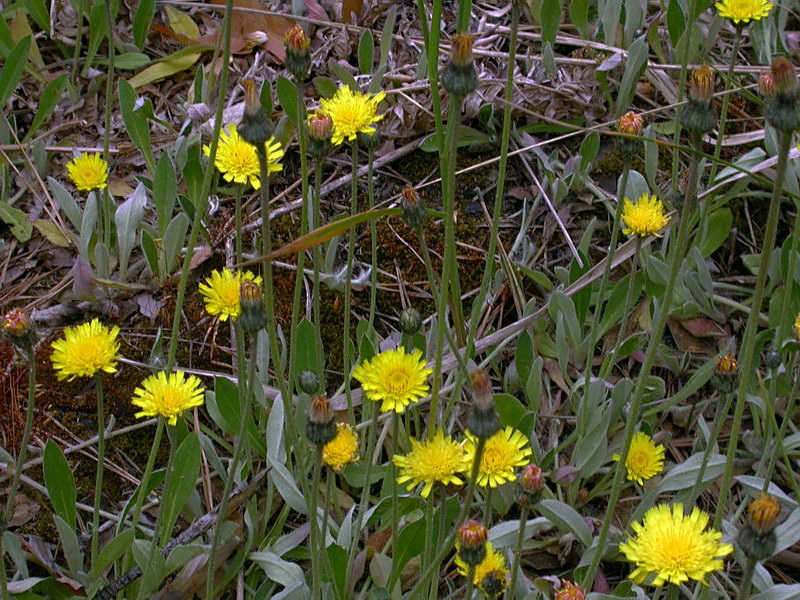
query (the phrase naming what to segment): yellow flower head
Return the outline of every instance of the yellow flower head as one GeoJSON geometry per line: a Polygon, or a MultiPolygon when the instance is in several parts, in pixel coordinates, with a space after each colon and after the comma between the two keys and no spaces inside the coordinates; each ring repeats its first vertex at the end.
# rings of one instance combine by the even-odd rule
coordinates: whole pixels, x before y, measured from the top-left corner
{"type": "Polygon", "coordinates": [[[68,175],[79,191],[90,191],[96,189],[102,189],[107,187],[108,171],[108,164],[98,153],[81,154],[81,156],[72,159],[67,165],[68,175]]]}
{"type": "Polygon", "coordinates": [[[322,461],[338,472],[346,465],[357,460],[358,439],[357,435],[349,424],[343,423],[338,423],[335,437],[323,447],[322,461]]]}
{"type": "Polygon", "coordinates": [[[665,215],[663,203],[654,196],[644,193],[634,205],[628,198],[624,198],[624,205],[622,217],[625,227],[622,232],[631,235],[644,237],[652,234],[656,235],[671,219],[665,215]]]}
{"type": "MultiPolygon", "coordinates": [[[[515,468],[524,466],[529,462],[528,457],[532,456],[532,452],[529,446],[529,441],[523,433],[507,425],[507,427],[499,431],[486,441],[479,468],[477,484],[483,487],[495,487],[516,479],[515,468]]],[[[464,443],[466,459],[463,471],[469,473],[472,468],[478,439],[467,430],[466,434],[467,438],[464,443]]]]}
{"type": "Polygon", "coordinates": [[[119,343],[117,339],[120,330],[117,326],[109,328],[101,324],[97,318],[90,322],[66,329],[64,333],[64,337],[52,343],[53,352],[51,358],[59,380],[72,380],[78,377],[90,377],[101,371],[112,373],[116,372],[116,362],[119,357],[119,343]]]}
{"type": "Polygon", "coordinates": [[[655,575],[652,585],[659,586],[666,582],[678,585],[691,579],[704,582],[706,574],[723,568],[723,557],[733,552],[733,545],[720,542],[721,533],[714,530],[704,531],[709,521],[709,515],[695,507],[690,515],[684,515],[682,504],[660,504],[647,511],[641,524],[635,522],[632,526],[636,534],[620,545],[620,549],[629,561],[636,564],[636,568],[629,576],[635,583],[641,583],[651,574],[655,575]]]}
{"type": "Polygon", "coordinates": [[[233,272],[225,267],[221,272],[216,270],[199,286],[200,293],[204,298],[206,309],[211,315],[218,315],[221,321],[226,321],[229,317],[236,319],[239,315],[241,310],[240,301],[241,282],[253,282],[260,286],[262,282],[262,278],[250,272],[233,272]]]}
{"type": "Polygon", "coordinates": [[[412,449],[407,455],[394,455],[393,460],[394,464],[401,470],[397,479],[397,483],[407,483],[407,488],[410,492],[419,484],[425,483],[420,496],[427,498],[435,482],[439,482],[445,485],[449,484],[462,485],[463,481],[455,474],[464,471],[467,466],[465,454],[462,445],[438,430],[430,440],[421,441],[411,439],[412,449]]]}
{"type": "Polygon", "coordinates": [[[720,16],[731,20],[736,24],[743,23],[747,23],[751,20],[759,20],[763,17],[767,16],[773,7],[773,3],[766,0],[721,0],[715,4],[720,16]]]}
{"type": "MultiPolygon", "coordinates": [[[[215,161],[215,165],[226,181],[242,184],[250,183],[254,189],[258,190],[261,186],[259,161],[256,147],[247,142],[239,135],[235,125],[227,125],[225,129],[221,131],[215,161]]],[[[267,152],[268,173],[282,171],[282,165],[278,163],[285,153],[280,143],[272,136],[265,144],[267,152]]],[[[206,156],[210,156],[210,146],[204,144],[203,151],[206,156]]]]}
{"type": "MultiPolygon", "coordinates": [[[[488,575],[494,574],[497,580],[503,583],[503,587],[507,587],[510,583],[509,579],[510,573],[505,558],[501,553],[494,549],[491,542],[487,542],[485,546],[486,548],[486,557],[475,567],[473,579],[473,584],[483,592],[486,592],[483,585],[485,580],[488,575]]],[[[467,576],[469,572],[469,566],[460,557],[460,548],[458,543],[456,543],[456,550],[455,563],[459,573],[463,576],[467,576]]]]}
{"type": "Polygon", "coordinates": [[[405,349],[401,347],[397,349],[384,351],[376,356],[370,361],[365,361],[354,369],[353,377],[361,383],[363,392],[369,400],[382,402],[380,410],[384,412],[392,410],[398,413],[403,413],[407,405],[417,402],[428,393],[429,387],[426,382],[427,377],[432,373],[432,369],[426,367],[420,350],[416,350],[411,354],[405,354],[405,349]]]}
{"type": "Polygon", "coordinates": [[[140,412],[135,413],[135,417],[147,417],[160,416],[167,420],[168,424],[173,426],[177,424],[177,419],[187,410],[203,404],[204,398],[204,390],[199,379],[195,376],[187,376],[183,371],[177,371],[168,375],[162,371],[146,378],[139,387],[135,389],[132,404],[141,408],[140,412]]]}
{"type": "MultiPolygon", "coordinates": [[[[663,446],[655,444],[650,436],[642,432],[638,432],[633,437],[625,466],[627,470],[627,479],[643,485],[643,481],[658,475],[663,469],[665,450],[663,446]]],[[[612,460],[619,461],[621,456],[615,453],[612,460]]]]}
{"type": "Polygon", "coordinates": [[[385,92],[380,92],[372,96],[368,94],[353,91],[348,86],[342,86],[336,92],[332,99],[320,99],[321,112],[330,116],[333,121],[333,134],[331,140],[334,145],[338,145],[346,139],[351,141],[356,139],[358,133],[373,135],[376,130],[372,125],[384,117],[377,114],[378,105],[385,97],[385,92]]]}
{"type": "Polygon", "coordinates": [[[800,339],[800,314],[798,314],[794,322],[793,329],[795,336],[799,341],[800,339]]]}

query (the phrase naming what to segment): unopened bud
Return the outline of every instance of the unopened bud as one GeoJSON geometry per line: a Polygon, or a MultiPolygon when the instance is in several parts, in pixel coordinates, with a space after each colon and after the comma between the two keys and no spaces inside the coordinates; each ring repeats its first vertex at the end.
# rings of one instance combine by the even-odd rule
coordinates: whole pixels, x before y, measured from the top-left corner
{"type": "Polygon", "coordinates": [[[402,199],[401,204],[403,220],[411,227],[415,229],[421,226],[424,222],[427,216],[427,212],[423,201],[419,196],[414,188],[409,184],[402,190],[402,199]]]}
{"type": "Polygon", "coordinates": [[[285,61],[285,65],[288,71],[298,79],[303,79],[307,74],[311,65],[311,59],[309,49],[310,41],[302,27],[297,24],[288,30],[285,36],[285,48],[286,54],[285,61]]]}
{"type": "Polygon", "coordinates": [[[333,120],[327,113],[317,113],[310,115],[308,119],[309,139],[309,154],[314,158],[319,160],[328,156],[333,148],[331,141],[333,129],[333,120]]]}
{"type": "Polygon", "coordinates": [[[714,73],[709,66],[704,65],[693,70],[690,78],[689,97],[693,100],[709,105],[711,101],[714,93],[714,73]]]}
{"type": "Polygon", "coordinates": [[[716,359],[714,374],[712,377],[712,381],[718,392],[725,394],[733,392],[738,387],[738,364],[735,356],[729,351],[716,359]]]}
{"type": "Polygon", "coordinates": [[[522,503],[534,503],[538,499],[544,484],[544,477],[541,468],[535,464],[531,463],[524,468],[518,479],[520,493],[518,500],[522,503]]]}
{"type": "Polygon", "coordinates": [[[482,562],[486,555],[486,549],[485,545],[488,537],[488,531],[482,524],[474,520],[469,520],[457,528],[456,532],[456,536],[459,546],[459,555],[464,562],[468,565],[476,565],[482,562]]]}
{"type": "Polygon", "coordinates": [[[320,388],[320,382],[317,374],[309,370],[303,370],[298,377],[298,383],[300,390],[310,395],[317,394],[320,388]]]}
{"type": "Polygon", "coordinates": [[[689,99],[681,115],[682,124],[691,132],[701,134],[706,133],[715,127],[716,119],[711,104],[714,92],[714,74],[710,67],[704,65],[694,70],[691,75],[688,95],[689,99]]]}
{"type": "Polygon", "coordinates": [[[767,121],[778,130],[785,133],[791,133],[800,128],[800,93],[798,89],[798,81],[795,68],[791,61],[783,57],[773,60],[770,71],[774,89],[774,96],[765,96],[765,116],[767,121]]]}
{"type": "Polygon", "coordinates": [[[774,82],[775,92],[777,96],[793,96],[797,93],[798,87],[798,81],[795,68],[791,61],[783,57],[774,59],[771,65],[770,70],[774,82]]]}
{"type": "Polygon", "coordinates": [[[444,88],[453,95],[464,96],[474,91],[477,86],[477,77],[472,56],[472,36],[466,33],[454,35],[451,40],[451,58],[442,74],[441,80],[444,88]]]}
{"type": "Polygon", "coordinates": [[[415,309],[411,308],[403,311],[400,317],[400,328],[403,333],[407,335],[412,336],[420,330],[422,323],[421,314],[415,309]]]}
{"type": "Polygon", "coordinates": [[[313,396],[308,415],[308,420],[306,430],[307,438],[313,443],[322,446],[331,441],[336,435],[337,430],[334,420],[334,412],[329,400],[326,396],[323,395],[313,396]]]}
{"type": "Polygon", "coordinates": [[[776,95],[775,83],[771,72],[765,71],[759,75],[759,89],[762,96],[771,99],[776,95]]]}
{"type": "Polygon", "coordinates": [[[620,132],[628,135],[641,136],[644,126],[644,120],[640,115],[633,111],[629,111],[617,120],[617,127],[620,132]]]}
{"type": "Polygon", "coordinates": [[[255,31],[245,34],[244,39],[247,48],[251,49],[257,46],[260,46],[266,43],[268,39],[268,37],[266,33],[262,31],[255,31]]]}
{"type": "Polygon", "coordinates": [[[240,287],[240,302],[241,312],[238,321],[247,332],[254,333],[258,331],[264,327],[266,323],[266,317],[264,309],[264,301],[263,292],[261,286],[252,281],[242,281],[240,287]]]}
{"type": "Polygon", "coordinates": [[[766,367],[770,369],[775,370],[780,366],[782,362],[782,358],[781,353],[774,349],[775,348],[771,348],[766,351],[764,359],[766,367]]]}
{"type": "Polygon", "coordinates": [[[585,600],[586,596],[586,592],[581,587],[574,583],[564,580],[563,579],[561,587],[555,594],[555,600],[585,600]]]}
{"type": "Polygon", "coordinates": [[[477,369],[470,374],[470,379],[473,401],[467,422],[468,429],[477,437],[481,439],[488,439],[500,430],[500,422],[495,406],[490,377],[484,369],[477,369]]]}
{"type": "Polygon", "coordinates": [[[30,351],[35,340],[35,334],[28,317],[22,309],[15,308],[7,312],[4,316],[2,322],[2,330],[14,346],[26,353],[30,351]]]}
{"type": "Polygon", "coordinates": [[[357,142],[360,147],[368,151],[373,150],[378,147],[382,140],[379,127],[376,124],[373,128],[376,130],[372,133],[358,132],[356,136],[357,142]]]}
{"type": "Polygon", "coordinates": [[[780,512],[780,505],[776,498],[769,494],[760,494],[757,498],[752,501],[748,507],[748,520],[742,527],[737,538],[737,543],[748,558],[758,561],[764,560],[772,556],[776,550],[777,539],[775,531],[776,520],[780,512]]]}
{"type": "Polygon", "coordinates": [[[489,598],[495,598],[499,596],[509,587],[510,583],[508,575],[505,571],[499,569],[491,571],[485,575],[481,583],[480,587],[484,593],[489,598]]]}
{"type": "Polygon", "coordinates": [[[260,101],[259,90],[254,80],[248,78],[241,81],[245,94],[245,107],[242,119],[238,126],[238,132],[245,141],[257,147],[263,146],[271,136],[272,128],[270,123],[265,114],[260,101]]]}

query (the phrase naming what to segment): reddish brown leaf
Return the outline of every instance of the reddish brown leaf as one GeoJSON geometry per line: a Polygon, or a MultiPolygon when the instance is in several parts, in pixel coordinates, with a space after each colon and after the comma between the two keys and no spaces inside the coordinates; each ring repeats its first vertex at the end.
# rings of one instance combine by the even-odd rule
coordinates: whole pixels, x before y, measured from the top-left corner
{"type": "MultiPolygon", "coordinates": [[[[289,28],[295,23],[286,17],[234,10],[231,35],[231,52],[238,53],[246,49],[245,35],[257,31],[263,31],[268,37],[265,47],[280,63],[285,59],[284,37],[289,28]]],[[[253,9],[265,11],[269,10],[257,0],[235,0],[234,4],[235,8],[253,9]]],[[[213,4],[224,5],[226,0],[212,0],[213,4]]]]}
{"type": "Polygon", "coordinates": [[[354,15],[357,23],[363,11],[364,0],[343,0],[342,5],[342,19],[344,23],[352,23],[352,15],[354,15]]]}

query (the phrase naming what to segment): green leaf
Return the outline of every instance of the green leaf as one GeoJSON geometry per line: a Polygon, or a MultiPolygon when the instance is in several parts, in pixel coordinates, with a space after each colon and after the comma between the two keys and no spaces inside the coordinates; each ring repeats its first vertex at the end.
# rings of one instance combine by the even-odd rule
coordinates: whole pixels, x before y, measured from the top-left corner
{"type": "Polygon", "coordinates": [[[180,513],[189,497],[195,489],[200,469],[200,443],[196,434],[189,433],[174,453],[173,470],[162,500],[163,522],[161,545],[165,545],[171,537],[173,527],[180,513]]]}
{"type": "Polygon", "coordinates": [[[541,8],[542,42],[544,44],[548,42],[554,45],[561,18],[561,0],[543,0],[541,8]]]}
{"type": "Polygon", "coordinates": [[[279,102],[285,113],[289,119],[296,127],[299,123],[297,111],[297,88],[293,82],[283,76],[279,76],[276,83],[276,88],[279,102]]]}
{"type": "Polygon", "coordinates": [[[338,63],[337,61],[331,58],[328,63],[329,70],[335,74],[341,81],[345,85],[349,87],[352,91],[357,92],[361,91],[360,87],[352,74],[338,63]]]}
{"type": "Polygon", "coordinates": [[[540,501],[537,507],[540,513],[552,523],[557,526],[573,533],[584,546],[589,547],[592,540],[591,531],[581,515],[570,506],[554,499],[545,499],[540,501]]]}
{"type": "Polygon", "coordinates": [[[337,90],[337,86],[333,80],[327,77],[322,76],[318,76],[313,79],[313,83],[322,98],[329,99],[333,97],[337,90]]]}
{"type": "Polygon", "coordinates": [[[149,232],[143,229],[141,235],[141,246],[149,267],[153,274],[160,280],[163,274],[160,273],[158,258],[158,250],[152,237],[149,232]]]}
{"type": "Polygon", "coordinates": [[[56,514],[62,518],[71,529],[75,530],[76,518],[75,512],[76,490],[74,476],[71,468],[58,445],[49,439],[45,447],[43,458],[43,467],[45,484],[56,514]]]}
{"type": "Polygon", "coordinates": [[[165,275],[172,272],[180,256],[180,252],[186,239],[186,235],[190,225],[189,218],[182,212],[173,217],[167,227],[164,235],[165,275]]]}
{"type": "Polygon", "coordinates": [[[370,29],[365,29],[360,38],[358,48],[358,60],[360,72],[363,74],[367,74],[371,73],[374,67],[374,40],[372,32],[370,29]]]}
{"type": "Polygon", "coordinates": [[[590,132],[584,139],[579,150],[579,154],[581,158],[582,170],[585,171],[597,155],[600,145],[600,135],[596,132],[590,132]]]}
{"type": "Polygon", "coordinates": [[[681,5],[680,0],[669,0],[666,19],[670,39],[673,47],[677,47],[678,43],[686,28],[686,18],[683,7],[681,5]]]}
{"type": "Polygon", "coordinates": [[[31,40],[31,36],[27,36],[16,44],[7,58],[0,74],[0,106],[4,107],[11,96],[16,89],[27,63],[31,40]]]}
{"type": "Polygon", "coordinates": [[[22,0],[22,3],[25,7],[27,12],[37,25],[45,32],[49,31],[50,27],[50,19],[47,6],[44,0],[22,0]]]}
{"type": "Polygon", "coordinates": [[[29,130],[24,139],[29,140],[39,128],[53,113],[61,96],[67,80],[67,74],[64,73],[49,81],[38,98],[38,107],[33,121],[29,130]]]}
{"type": "Polygon", "coordinates": [[[586,39],[588,34],[587,26],[589,19],[589,0],[572,0],[569,9],[569,17],[571,22],[578,30],[583,38],[586,39]]]}
{"type": "Polygon", "coordinates": [[[393,570],[398,573],[402,571],[403,567],[414,557],[420,555],[423,549],[426,535],[426,526],[424,518],[409,524],[400,531],[395,549],[393,570]]]}
{"type": "Polygon", "coordinates": [[[308,319],[304,318],[297,326],[297,372],[299,373],[305,370],[311,371],[315,373],[321,373],[323,366],[324,358],[318,351],[316,329],[314,325],[308,319]]]}
{"type": "Polygon", "coordinates": [[[397,13],[397,7],[393,3],[387,13],[383,27],[380,45],[380,56],[379,63],[384,66],[387,63],[392,41],[393,32],[397,13]]]}
{"type": "Polygon", "coordinates": [[[494,396],[496,408],[500,421],[502,427],[510,426],[515,427],[526,414],[526,410],[520,401],[515,397],[509,394],[498,394],[494,396]]]}
{"type": "Polygon", "coordinates": [[[26,242],[31,238],[33,225],[24,212],[10,205],[5,200],[0,200],[0,220],[9,225],[14,236],[22,243],[26,242]]]}
{"type": "Polygon", "coordinates": [[[101,43],[107,39],[107,24],[105,8],[107,7],[105,3],[98,2],[91,5],[89,16],[89,42],[86,55],[82,61],[83,66],[82,75],[86,77],[97,53],[101,43]]]}
{"type": "Polygon", "coordinates": [[[174,168],[167,152],[164,152],[160,158],[156,167],[155,175],[153,185],[153,195],[160,235],[163,237],[166,231],[167,226],[171,220],[177,198],[177,178],[174,168]]]}
{"type": "Polygon", "coordinates": [[[338,598],[344,598],[347,596],[346,591],[346,578],[349,568],[347,552],[341,547],[333,543],[327,548],[327,552],[332,568],[333,581],[332,582],[335,592],[334,596],[338,598]]]}
{"type": "Polygon", "coordinates": [[[155,14],[155,0],[140,0],[133,18],[133,33],[135,45],[143,51],[151,23],[155,14]]]}
{"type": "Polygon", "coordinates": [[[155,162],[152,153],[148,120],[142,115],[134,110],[138,97],[134,88],[127,80],[120,79],[118,83],[118,92],[120,109],[127,133],[134,145],[143,153],[149,169],[151,172],[155,172],[155,162]]]}
{"type": "Polygon", "coordinates": [[[533,341],[527,331],[523,331],[518,338],[515,354],[515,359],[517,374],[520,381],[523,385],[528,379],[530,373],[534,355],[533,341]]]}
{"type": "Polygon", "coordinates": [[[733,214],[729,207],[723,207],[711,213],[708,219],[707,230],[707,234],[700,250],[704,258],[708,258],[711,254],[721,246],[729,236],[733,225],[733,214]]]}
{"type": "Polygon", "coordinates": [[[265,80],[261,87],[260,96],[260,102],[267,118],[271,118],[273,110],[272,92],[271,81],[265,80]]]}
{"type": "Polygon", "coordinates": [[[76,231],[80,231],[82,219],[82,212],[69,191],[59,182],[52,177],[48,177],[47,181],[53,197],[57,202],[68,219],[76,231]]]}
{"type": "Polygon", "coordinates": [[[53,516],[59,535],[59,538],[69,569],[71,575],[74,576],[80,571],[83,563],[83,555],[80,550],[77,536],[73,528],[68,525],[62,517],[57,514],[53,516]]]}
{"type": "MultiPolygon", "coordinates": [[[[621,80],[617,99],[616,114],[621,114],[624,109],[629,106],[633,98],[635,92],[636,84],[647,63],[648,46],[644,37],[640,37],[633,42],[630,47],[627,60],[625,64],[625,69],[621,80]]],[[[619,0],[609,0],[609,3],[614,2],[619,2],[619,0]]]]}
{"type": "Polygon", "coordinates": [[[119,266],[119,281],[124,281],[130,255],[136,243],[137,229],[143,218],[147,202],[144,184],[140,182],[134,191],[116,210],[114,217],[118,240],[119,266]]]}
{"type": "Polygon", "coordinates": [[[134,538],[134,530],[130,529],[126,529],[117,535],[104,546],[99,555],[92,565],[92,569],[90,573],[90,577],[95,578],[99,577],[102,573],[126,552],[133,542],[134,538]]]}
{"type": "Polygon", "coordinates": [[[203,52],[213,49],[213,47],[197,45],[188,47],[158,61],[132,77],[127,81],[132,88],[138,88],[143,86],[166,78],[190,68],[195,64],[203,52]]]}

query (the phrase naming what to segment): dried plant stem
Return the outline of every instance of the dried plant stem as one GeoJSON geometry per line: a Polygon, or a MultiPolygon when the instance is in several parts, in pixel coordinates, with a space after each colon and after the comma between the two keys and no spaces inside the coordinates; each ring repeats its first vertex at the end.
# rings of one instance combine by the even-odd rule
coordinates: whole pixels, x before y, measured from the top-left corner
{"type": "MultiPolygon", "coordinates": [[[[669,254],[669,274],[662,301],[659,306],[643,362],[637,378],[630,405],[630,414],[626,422],[624,441],[620,459],[615,468],[611,491],[592,561],[587,570],[583,582],[583,587],[590,591],[606,544],[608,533],[622,488],[626,464],[631,444],[637,425],[646,382],[653,366],[664,331],[672,302],[674,289],[680,267],[687,247],[691,229],[690,222],[696,203],[699,178],[699,153],[693,151],[689,169],[686,196],[676,237],[670,245],[669,254]]],[[[700,143],[699,135],[692,134],[692,145],[695,149],[700,143]]]]}
{"type": "Polygon", "coordinates": [[[746,397],[752,386],[754,368],[756,335],[758,328],[758,316],[763,301],[768,270],[773,250],[775,245],[780,205],[782,200],[792,133],[779,131],[778,136],[778,161],[776,167],[776,176],[765,229],[765,234],[752,304],[753,310],[748,317],[739,354],[742,358],[739,383],[733,421],[731,429],[725,467],[719,493],[718,503],[715,513],[714,527],[719,530],[725,510],[725,506],[733,475],[733,464],[739,438],[746,397]]]}
{"type": "Polygon", "coordinates": [[[98,452],[93,509],[92,531],[91,540],[91,555],[93,564],[97,561],[99,550],[99,538],[100,502],[102,491],[104,468],[105,442],[104,392],[101,373],[99,372],[94,375],[96,391],[97,413],[98,441],[97,452],[98,452]]]}
{"type": "Polygon", "coordinates": [[[14,502],[27,455],[27,448],[30,438],[32,428],[35,405],[36,358],[32,347],[28,356],[28,392],[25,424],[17,458],[15,462],[13,475],[0,525],[0,594],[2,594],[2,600],[9,600],[9,595],[5,566],[3,537],[14,511],[14,502]]]}

